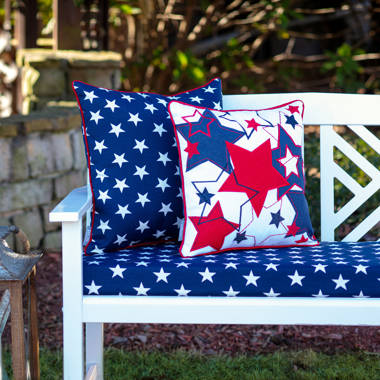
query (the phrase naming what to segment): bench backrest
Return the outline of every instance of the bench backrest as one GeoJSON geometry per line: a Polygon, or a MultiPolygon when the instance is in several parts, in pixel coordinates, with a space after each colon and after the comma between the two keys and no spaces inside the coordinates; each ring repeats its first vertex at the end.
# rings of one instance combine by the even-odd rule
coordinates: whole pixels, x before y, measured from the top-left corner
{"type": "MultiPolygon", "coordinates": [[[[351,145],[334,130],[334,126],[347,126],[371,147],[380,156],[380,141],[367,127],[380,126],[380,95],[343,94],[327,93],[290,93],[286,94],[223,95],[223,109],[262,109],[277,106],[298,99],[305,103],[304,125],[320,126],[320,157],[321,189],[321,241],[334,241],[335,229],[345,221],[375,193],[379,194],[380,184],[380,168],[376,167],[365,158],[351,145]],[[362,186],[337,164],[334,159],[334,147],[336,147],[365,173],[372,179],[366,186],[362,186]],[[334,192],[334,181],[335,177],[352,192],[353,196],[347,203],[336,212],[334,192]]],[[[375,226],[380,224],[380,203],[374,210],[370,210],[367,216],[353,229],[344,237],[343,241],[357,241],[375,226]]]]}

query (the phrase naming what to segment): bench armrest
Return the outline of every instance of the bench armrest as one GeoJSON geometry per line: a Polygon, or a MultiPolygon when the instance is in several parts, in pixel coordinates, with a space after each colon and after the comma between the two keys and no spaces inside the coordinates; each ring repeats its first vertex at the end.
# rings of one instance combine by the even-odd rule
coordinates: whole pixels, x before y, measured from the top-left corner
{"type": "Polygon", "coordinates": [[[75,189],[68,194],[49,214],[49,218],[50,222],[76,222],[80,220],[84,215],[92,206],[92,199],[88,194],[87,187],[85,186],[80,188],[75,189]]]}

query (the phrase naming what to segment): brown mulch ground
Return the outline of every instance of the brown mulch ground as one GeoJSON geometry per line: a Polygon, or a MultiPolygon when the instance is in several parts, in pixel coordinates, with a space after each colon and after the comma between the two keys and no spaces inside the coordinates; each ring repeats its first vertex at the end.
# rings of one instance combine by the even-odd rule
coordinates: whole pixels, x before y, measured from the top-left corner
{"type": "MultiPolygon", "coordinates": [[[[112,324],[106,324],[105,329],[105,339],[106,345],[122,348],[128,350],[171,350],[179,348],[210,354],[221,353],[233,354],[244,353],[265,353],[280,350],[298,350],[310,348],[317,351],[329,353],[361,350],[380,353],[380,327],[302,326],[277,326],[267,325],[257,326],[235,325],[202,325],[112,324]]],[[[62,348],[62,322],[61,254],[49,252],[45,255],[38,265],[37,274],[37,291],[39,302],[39,315],[40,345],[51,348],[62,348]]]]}

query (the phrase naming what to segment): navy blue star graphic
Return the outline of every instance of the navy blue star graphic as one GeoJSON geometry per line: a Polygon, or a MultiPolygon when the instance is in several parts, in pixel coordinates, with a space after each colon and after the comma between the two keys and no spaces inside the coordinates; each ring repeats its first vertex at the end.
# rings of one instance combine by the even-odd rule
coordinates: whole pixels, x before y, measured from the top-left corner
{"type": "Polygon", "coordinates": [[[199,204],[206,203],[210,205],[211,205],[211,198],[216,194],[209,193],[206,187],[205,189],[204,187],[203,192],[198,191],[197,194],[198,195],[200,199],[199,200],[199,204]]]}
{"type": "Polygon", "coordinates": [[[238,232],[236,235],[234,239],[238,244],[242,241],[247,240],[247,237],[244,235],[246,235],[246,231],[240,233],[238,232]]]}
{"type": "Polygon", "coordinates": [[[208,111],[203,112],[203,120],[208,126],[210,132],[210,136],[203,133],[198,133],[192,134],[191,127],[189,124],[178,125],[177,129],[186,140],[192,143],[198,143],[197,147],[199,154],[188,157],[186,171],[188,171],[206,161],[210,161],[229,173],[233,170],[230,161],[227,149],[226,142],[234,143],[242,137],[245,133],[222,126],[217,119],[211,123],[207,117],[212,118],[213,115],[208,111]]]}
{"type": "Polygon", "coordinates": [[[276,213],[271,213],[272,217],[272,219],[270,223],[268,224],[274,224],[278,229],[279,225],[284,219],[280,214],[281,210],[280,210],[276,213]]]}
{"type": "Polygon", "coordinates": [[[289,116],[285,115],[286,119],[286,124],[288,124],[292,126],[294,129],[295,127],[298,123],[294,117],[294,115],[289,116]]]}

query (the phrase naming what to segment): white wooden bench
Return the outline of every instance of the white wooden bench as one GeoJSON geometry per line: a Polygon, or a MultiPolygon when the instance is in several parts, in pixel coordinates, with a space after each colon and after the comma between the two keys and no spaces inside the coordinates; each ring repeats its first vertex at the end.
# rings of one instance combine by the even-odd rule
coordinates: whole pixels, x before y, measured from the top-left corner
{"type": "MultiPolygon", "coordinates": [[[[103,323],[160,323],[233,324],[297,324],[342,325],[380,325],[380,298],[296,297],[231,297],[119,296],[83,295],[82,230],[82,220],[91,206],[91,200],[87,195],[86,187],[72,191],[50,214],[50,222],[62,222],[64,338],[64,379],[82,380],[87,372],[87,378],[103,380],[103,323]],[[84,335],[83,323],[86,327],[84,335]]],[[[380,126],[380,95],[362,95],[319,93],[295,93],[290,94],[240,95],[225,95],[223,99],[224,109],[261,109],[278,105],[294,99],[301,99],[305,104],[304,125],[320,125],[321,189],[321,241],[334,241],[334,231],[341,224],[362,204],[380,189],[380,171],[366,160],[334,131],[333,125],[347,125],[375,151],[380,155],[380,141],[364,127],[380,126]],[[361,186],[335,163],[333,155],[335,145],[372,179],[366,187],[361,186]],[[338,179],[355,194],[352,199],[336,213],[334,207],[334,178],[338,179]]],[[[356,241],[380,222],[380,206],[374,210],[353,230],[345,237],[345,241],[356,241]]],[[[376,286],[380,289],[380,272],[376,286]]],[[[308,160],[307,150],[304,161],[308,160]]]]}

